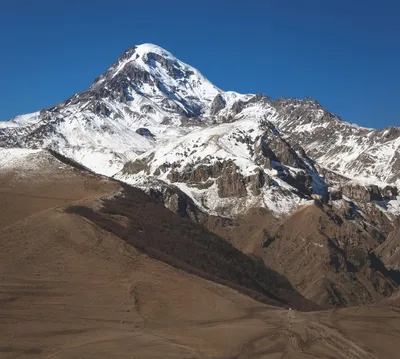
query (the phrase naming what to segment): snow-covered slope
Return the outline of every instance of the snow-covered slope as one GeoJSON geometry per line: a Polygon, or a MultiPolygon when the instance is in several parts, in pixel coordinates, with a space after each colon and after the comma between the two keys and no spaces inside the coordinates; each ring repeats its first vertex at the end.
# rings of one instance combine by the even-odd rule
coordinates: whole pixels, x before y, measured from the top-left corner
{"type": "Polygon", "coordinates": [[[5,123],[0,123],[0,147],[37,149],[49,148],[80,163],[98,173],[119,178],[148,190],[174,188],[205,212],[227,216],[245,211],[253,206],[267,207],[278,215],[290,212],[299,204],[311,199],[313,195],[326,201],[342,196],[328,191],[328,186],[344,186],[350,178],[363,179],[364,183],[380,185],[381,189],[366,187],[347,190],[346,195],[357,197],[359,201],[373,198],[384,207],[396,208],[397,193],[395,188],[383,189],[387,183],[395,183],[400,177],[400,130],[396,128],[379,131],[359,127],[342,121],[311,100],[284,99],[273,101],[262,95],[242,94],[218,89],[197,70],[179,60],[166,50],[151,44],[143,44],[129,49],[86,90],[55,106],[29,115],[19,116],[5,123]]]}
{"type": "Polygon", "coordinates": [[[302,159],[285,143],[276,129],[268,120],[276,115],[272,108],[263,107],[258,103],[250,103],[228,123],[216,124],[194,130],[183,136],[155,146],[154,148],[137,157],[135,161],[128,163],[116,177],[127,182],[147,189],[149,180],[154,183],[156,179],[176,186],[194,200],[201,209],[212,214],[228,216],[242,212],[253,206],[267,207],[279,214],[288,213],[301,203],[305,202],[312,192],[310,179],[310,189],[304,183],[310,174],[318,177],[317,171],[307,159],[302,159]],[[276,154],[288,155],[287,159],[274,157],[272,151],[268,154],[268,139],[275,144],[279,143],[281,147],[276,154]],[[299,173],[303,173],[304,179],[295,179],[299,173]]]}
{"type": "Polygon", "coordinates": [[[294,99],[279,99],[272,104],[280,114],[275,123],[278,128],[294,141],[298,143],[322,166],[340,174],[366,184],[383,183],[400,183],[400,127],[390,127],[380,130],[366,128],[343,121],[320,106],[316,101],[309,99],[302,100],[294,99]]]}
{"type": "Polygon", "coordinates": [[[120,169],[126,161],[147,150],[157,141],[178,137],[190,131],[192,126],[202,126],[211,121],[211,114],[216,105],[212,101],[218,96],[226,105],[238,99],[250,97],[230,92],[224,93],[213,85],[194,68],[181,62],[168,52],[155,45],[143,44],[126,51],[117,62],[95,80],[92,86],[57,106],[29,115],[18,116],[10,121],[0,124],[0,145],[10,147],[51,148],[103,174],[112,175],[120,169]],[[153,136],[144,136],[139,134],[142,127],[147,128],[153,136]]]}

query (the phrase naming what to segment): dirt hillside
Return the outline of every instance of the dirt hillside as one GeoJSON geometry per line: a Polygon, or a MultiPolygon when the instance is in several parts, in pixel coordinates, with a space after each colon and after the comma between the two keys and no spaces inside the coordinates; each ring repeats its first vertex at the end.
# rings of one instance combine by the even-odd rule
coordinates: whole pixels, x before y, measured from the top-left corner
{"type": "MultiPolygon", "coordinates": [[[[137,219],[137,231],[149,232],[151,227],[162,228],[165,223],[184,223],[182,238],[189,229],[193,235],[190,243],[201,251],[194,227],[178,218],[156,215],[152,202],[143,202],[146,196],[137,197],[141,202],[137,214],[122,201],[115,200],[124,190],[119,184],[63,165],[52,158],[46,157],[50,161],[46,171],[28,172],[23,168],[0,170],[1,186],[0,192],[9,205],[1,208],[0,252],[0,358],[260,358],[341,358],[345,359],[398,358],[398,348],[396,338],[400,338],[400,312],[393,306],[372,306],[320,312],[301,312],[264,304],[236,290],[188,272],[154,258],[135,245],[143,243],[144,237],[129,241],[124,236],[132,233],[132,220],[137,219]],[[143,222],[150,208],[155,215],[149,223],[143,222]],[[130,209],[127,213],[110,213],[114,210],[130,209]],[[88,209],[99,216],[86,216],[88,209]]],[[[191,249],[185,248],[178,251],[168,252],[183,262],[187,257],[182,254],[191,249]]],[[[226,247],[220,243],[213,248],[222,256],[226,247]]],[[[164,239],[171,245],[170,235],[179,232],[166,231],[164,239]]],[[[289,287],[281,292],[273,288],[276,295],[287,295],[289,287]]],[[[255,280],[254,274],[248,266],[247,278],[255,280]]],[[[151,238],[156,239],[160,234],[159,230],[149,233],[151,238]]],[[[227,272],[231,272],[229,262],[223,262],[227,272]]],[[[290,300],[297,299],[304,304],[304,298],[292,296],[290,300]]],[[[263,293],[264,284],[259,282],[259,293],[263,293]]],[[[245,258],[234,252],[229,252],[241,260],[245,258]]],[[[232,287],[232,277],[225,275],[232,287]]],[[[177,245],[185,243],[181,237],[177,245]]],[[[207,262],[212,266],[219,262],[207,262]]]]}

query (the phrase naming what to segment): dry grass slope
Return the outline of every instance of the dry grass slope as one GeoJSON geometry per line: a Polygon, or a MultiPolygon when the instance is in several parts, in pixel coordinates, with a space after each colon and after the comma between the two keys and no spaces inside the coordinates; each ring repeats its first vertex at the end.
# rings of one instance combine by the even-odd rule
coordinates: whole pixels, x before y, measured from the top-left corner
{"type": "MultiPolygon", "coordinates": [[[[150,257],[130,244],[131,240],[165,251],[158,243],[162,237],[167,245],[172,243],[168,236],[180,236],[175,230],[160,231],[171,219],[166,215],[146,223],[149,210],[153,211],[154,203],[146,201],[146,197],[138,193],[136,207],[127,207],[122,203],[111,199],[102,212],[98,198],[109,197],[120,190],[120,185],[97,176],[72,169],[48,157],[47,170],[26,173],[23,168],[0,173],[0,194],[7,199],[8,209],[2,207],[1,216],[7,216],[0,226],[0,358],[17,358],[143,358],[181,358],[277,358],[398,359],[398,339],[400,335],[400,311],[395,306],[370,306],[318,312],[300,312],[262,304],[235,290],[189,273],[150,257]],[[153,233],[154,238],[147,243],[142,237],[123,239],[83,216],[64,212],[70,206],[84,206],[105,219],[119,223],[118,231],[131,235],[133,230],[150,232],[150,228],[160,226],[153,233]],[[127,209],[128,213],[111,214],[110,204],[116,204],[118,210],[127,209]],[[134,217],[133,208],[138,210],[134,217]]],[[[188,243],[200,249],[211,241],[213,250],[220,256],[237,253],[204,232],[196,238],[197,229],[187,224],[182,235],[190,234],[194,236],[188,243]]],[[[174,251],[183,262],[187,250],[181,237],[177,243],[183,252],[174,251]]],[[[182,220],[173,219],[174,225],[182,220]]],[[[249,268],[248,279],[253,274],[249,268]]]]}

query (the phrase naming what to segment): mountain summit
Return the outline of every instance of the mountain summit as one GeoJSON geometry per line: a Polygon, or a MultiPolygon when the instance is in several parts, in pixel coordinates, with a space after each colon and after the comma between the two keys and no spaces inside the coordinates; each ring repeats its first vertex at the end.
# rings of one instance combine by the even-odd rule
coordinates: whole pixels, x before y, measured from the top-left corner
{"type": "MultiPolygon", "coordinates": [[[[143,44],[126,51],[117,62],[98,78],[89,90],[97,93],[102,97],[114,98],[125,102],[134,101],[145,104],[147,100],[152,99],[158,106],[160,111],[177,111],[188,117],[195,117],[207,115],[208,106],[215,97],[221,91],[213,85],[196,69],[180,61],[169,52],[155,45],[149,44],[143,44]]],[[[155,122],[160,119],[154,118],[155,122]]]]}

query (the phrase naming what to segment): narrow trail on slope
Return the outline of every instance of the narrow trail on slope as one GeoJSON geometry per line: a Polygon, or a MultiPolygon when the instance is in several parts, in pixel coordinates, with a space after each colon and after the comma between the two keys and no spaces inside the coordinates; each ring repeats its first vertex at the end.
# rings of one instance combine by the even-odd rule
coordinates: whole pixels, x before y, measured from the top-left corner
{"type": "Polygon", "coordinates": [[[288,343],[287,348],[282,358],[325,358],[325,355],[330,355],[334,354],[335,358],[352,359],[379,359],[374,355],[372,350],[366,347],[361,347],[353,341],[347,338],[336,328],[327,325],[317,318],[315,313],[311,313],[307,314],[294,311],[288,311],[287,316],[287,328],[286,330],[288,343]]]}
{"type": "MultiPolygon", "coordinates": [[[[343,359],[379,359],[371,348],[362,343],[359,343],[347,337],[337,328],[321,319],[318,312],[305,313],[292,310],[282,311],[265,311],[267,310],[256,313],[250,313],[243,317],[229,320],[229,325],[237,327],[246,326],[250,325],[245,320],[256,319],[264,321],[266,328],[261,333],[250,337],[241,345],[239,352],[235,359],[256,358],[263,358],[271,356],[271,358],[292,359],[324,359],[328,358],[343,359]]],[[[224,322],[219,322],[221,328],[225,326],[224,322]]],[[[214,327],[218,327],[218,323],[214,323],[214,327]]],[[[321,316],[324,317],[325,313],[321,316]]]]}

